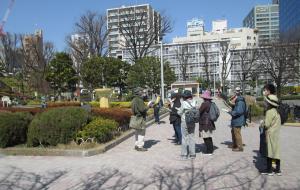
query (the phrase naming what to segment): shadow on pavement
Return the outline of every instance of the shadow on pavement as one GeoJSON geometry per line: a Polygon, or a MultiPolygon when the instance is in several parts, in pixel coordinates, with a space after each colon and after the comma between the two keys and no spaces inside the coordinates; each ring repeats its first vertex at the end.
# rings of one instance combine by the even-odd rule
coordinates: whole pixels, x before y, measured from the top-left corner
{"type": "Polygon", "coordinates": [[[16,189],[20,190],[24,190],[33,189],[31,190],[40,189],[48,189],[50,184],[52,184],[63,176],[68,172],[64,171],[61,171],[49,172],[43,175],[30,172],[26,172],[18,168],[14,167],[10,167],[10,168],[5,170],[1,170],[0,179],[0,189],[3,190],[7,190],[5,189],[12,190],[16,189]]]}
{"type": "Polygon", "coordinates": [[[190,160],[187,165],[177,168],[168,168],[160,166],[154,166],[153,171],[148,171],[150,176],[145,175],[139,178],[139,173],[133,174],[116,169],[104,167],[100,168],[98,172],[84,175],[76,175],[68,173],[68,180],[64,175],[68,172],[62,171],[52,172],[48,172],[43,175],[23,171],[13,167],[6,173],[1,171],[0,178],[0,189],[44,189],[55,188],[56,185],[63,189],[75,189],[94,190],[98,189],[119,190],[127,189],[142,190],[147,189],[170,190],[180,190],[185,189],[192,190],[207,189],[211,190],[230,189],[268,189],[277,190],[282,189],[286,190],[291,189],[300,189],[300,180],[296,178],[297,181],[283,180],[283,176],[277,178],[274,176],[263,176],[253,170],[253,164],[244,158],[239,159],[225,165],[220,166],[212,165],[216,163],[215,157],[199,165],[190,160]],[[58,185],[56,181],[64,176],[64,182],[58,185]],[[68,186],[63,186],[65,182],[68,186]]]}
{"type": "Polygon", "coordinates": [[[148,149],[150,148],[154,145],[160,142],[159,140],[146,140],[144,144],[144,147],[148,149]]]}

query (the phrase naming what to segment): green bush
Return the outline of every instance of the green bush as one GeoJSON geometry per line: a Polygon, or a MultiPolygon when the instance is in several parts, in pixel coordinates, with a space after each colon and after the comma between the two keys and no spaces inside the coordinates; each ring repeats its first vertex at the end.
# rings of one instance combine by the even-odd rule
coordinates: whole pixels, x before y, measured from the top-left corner
{"type": "Polygon", "coordinates": [[[51,109],[48,111],[38,114],[32,121],[29,127],[28,132],[28,138],[27,142],[28,146],[39,146],[37,145],[49,146],[47,145],[55,146],[59,143],[65,144],[75,139],[77,132],[81,130],[87,123],[89,118],[88,114],[85,110],[81,108],[71,107],[65,107],[63,108],[59,108],[51,109]]]}
{"type": "Polygon", "coordinates": [[[259,105],[254,104],[252,105],[251,106],[251,115],[252,117],[263,116],[264,108],[259,106],[259,105]]]}
{"type": "Polygon", "coordinates": [[[92,121],[87,125],[84,127],[82,131],[78,132],[77,136],[77,140],[78,138],[82,138],[85,141],[90,138],[94,138],[98,143],[104,143],[109,141],[114,138],[115,135],[118,134],[117,127],[118,129],[118,124],[117,122],[113,120],[100,118],[96,118],[96,119],[92,121]]]}
{"type": "Polygon", "coordinates": [[[300,95],[291,95],[287,96],[283,96],[282,95],[281,100],[300,100],[300,95]]]}
{"type": "Polygon", "coordinates": [[[100,102],[98,101],[92,101],[88,103],[91,107],[100,107],[100,102]]]}
{"type": "Polygon", "coordinates": [[[281,93],[282,94],[290,94],[294,92],[296,90],[294,86],[284,86],[283,88],[282,86],[281,93]]]}
{"type": "Polygon", "coordinates": [[[128,108],[131,108],[131,102],[112,102],[110,103],[111,107],[128,108]]]}
{"type": "Polygon", "coordinates": [[[26,135],[28,128],[28,126],[32,119],[32,115],[29,113],[22,113],[20,112],[18,113],[0,112],[0,147],[4,148],[9,146],[13,146],[19,144],[25,143],[26,141],[26,135]]]}

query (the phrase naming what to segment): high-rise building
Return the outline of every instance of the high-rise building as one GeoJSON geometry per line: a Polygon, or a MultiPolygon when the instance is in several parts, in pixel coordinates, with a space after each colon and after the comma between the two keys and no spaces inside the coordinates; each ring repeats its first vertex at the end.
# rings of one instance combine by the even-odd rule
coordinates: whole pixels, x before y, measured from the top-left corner
{"type": "MultiPolygon", "coordinates": [[[[126,42],[125,38],[129,38],[129,36],[125,36],[121,34],[120,27],[124,28],[128,27],[130,21],[136,21],[140,23],[136,23],[140,29],[143,28],[142,30],[138,31],[139,32],[148,31],[146,30],[150,28],[154,29],[153,31],[159,34],[160,20],[160,14],[153,9],[149,4],[142,4],[144,5],[124,6],[117,8],[107,9],[107,27],[110,31],[108,38],[109,50],[109,56],[114,57],[122,58],[125,49],[131,47],[126,47],[126,42]]],[[[157,44],[159,39],[155,39],[153,44],[157,44]]],[[[139,43],[143,43],[144,40],[138,39],[142,41],[139,43]]]]}
{"type": "MultiPolygon", "coordinates": [[[[184,80],[182,74],[181,68],[182,60],[179,60],[186,55],[187,67],[185,79],[188,80],[194,80],[199,77],[206,79],[205,66],[206,63],[209,68],[209,77],[211,81],[214,79],[219,82],[220,78],[222,61],[221,54],[221,46],[223,42],[229,42],[229,48],[235,50],[246,49],[250,49],[257,46],[257,35],[253,29],[249,28],[237,28],[227,29],[227,20],[214,22],[215,24],[213,31],[205,32],[203,23],[201,19],[193,19],[192,21],[188,21],[187,28],[187,36],[173,38],[173,43],[163,44],[163,58],[170,63],[170,67],[174,70],[178,82],[184,80]]],[[[160,55],[160,47],[152,55],[159,57],[160,55]]],[[[231,72],[228,77],[232,81],[231,72]]],[[[229,52],[227,56],[231,56],[229,52]]]]}
{"type": "Polygon", "coordinates": [[[279,39],[279,5],[277,4],[272,4],[268,5],[258,5],[254,7],[244,19],[243,22],[243,26],[255,29],[258,31],[258,40],[259,44],[266,43],[266,42],[275,41],[279,39]]]}
{"type": "Polygon", "coordinates": [[[280,15],[280,35],[283,40],[287,39],[290,40],[296,40],[300,39],[300,0],[281,0],[279,1],[280,15]]]}

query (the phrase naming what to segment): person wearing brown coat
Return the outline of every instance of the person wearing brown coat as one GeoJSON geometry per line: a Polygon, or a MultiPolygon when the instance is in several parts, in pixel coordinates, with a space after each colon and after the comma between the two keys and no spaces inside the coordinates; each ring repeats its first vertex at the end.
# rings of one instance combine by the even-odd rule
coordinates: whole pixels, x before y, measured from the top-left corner
{"type": "Polygon", "coordinates": [[[215,126],[214,122],[212,121],[211,120],[209,116],[209,111],[212,103],[211,100],[212,100],[210,91],[205,91],[201,97],[202,97],[204,101],[201,105],[199,110],[200,114],[199,131],[199,136],[202,137],[206,146],[206,154],[211,155],[213,154],[213,144],[212,135],[214,130],[216,129],[215,126]]]}

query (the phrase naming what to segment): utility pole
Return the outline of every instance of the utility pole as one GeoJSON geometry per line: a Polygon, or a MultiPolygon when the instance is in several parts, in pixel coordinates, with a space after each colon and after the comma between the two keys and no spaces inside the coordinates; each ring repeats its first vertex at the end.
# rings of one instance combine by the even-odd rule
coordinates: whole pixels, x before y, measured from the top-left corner
{"type": "Polygon", "coordinates": [[[161,56],[160,54],[161,58],[161,97],[164,104],[164,97],[165,99],[164,92],[164,76],[163,71],[164,73],[163,68],[163,45],[162,38],[160,42],[161,42],[161,56]]]}

